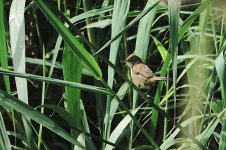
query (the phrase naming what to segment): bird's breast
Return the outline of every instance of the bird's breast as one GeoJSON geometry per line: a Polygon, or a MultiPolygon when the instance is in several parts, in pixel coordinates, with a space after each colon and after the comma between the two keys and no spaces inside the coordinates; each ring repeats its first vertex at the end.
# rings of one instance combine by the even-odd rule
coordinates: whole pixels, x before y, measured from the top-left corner
{"type": "Polygon", "coordinates": [[[148,82],[146,78],[140,75],[139,75],[132,73],[131,72],[131,77],[133,82],[138,88],[143,89],[149,89],[150,86],[149,86],[147,82],[148,82]]]}

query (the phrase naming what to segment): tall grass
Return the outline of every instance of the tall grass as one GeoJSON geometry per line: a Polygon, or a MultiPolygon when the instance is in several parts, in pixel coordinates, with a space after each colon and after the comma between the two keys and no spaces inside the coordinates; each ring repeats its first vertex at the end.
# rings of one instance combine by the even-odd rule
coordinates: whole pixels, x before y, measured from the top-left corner
{"type": "Polygon", "coordinates": [[[226,41],[225,26],[225,11],[222,6],[226,5],[224,1],[206,0],[199,3],[192,1],[176,1],[172,0],[166,1],[152,0],[144,3],[127,0],[123,1],[117,0],[112,1],[106,0],[59,1],[55,3],[51,1],[37,0],[27,2],[15,0],[8,2],[0,0],[0,61],[1,65],[0,72],[0,111],[0,149],[107,149],[219,149],[225,149],[225,114],[226,94],[225,45],[226,41]],[[119,62],[134,52],[159,76],[169,76],[173,81],[157,82],[148,92],[139,89],[131,82],[129,69],[119,62]],[[32,37],[35,39],[31,49],[28,41],[32,41],[32,37]]]}

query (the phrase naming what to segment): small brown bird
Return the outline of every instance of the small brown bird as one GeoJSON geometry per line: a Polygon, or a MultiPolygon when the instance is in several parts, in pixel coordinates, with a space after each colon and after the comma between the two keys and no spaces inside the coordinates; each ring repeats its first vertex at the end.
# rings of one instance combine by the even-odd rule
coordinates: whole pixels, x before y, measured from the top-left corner
{"type": "Polygon", "coordinates": [[[159,77],[154,74],[148,66],[144,64],[140,58],[133,53],[127,57],[125,61],[121,61],[124,62],[130,67],[131,75],[131,77],[133,82],[138,88],[143,89],[150,89],[150,88],[156,81],[167,80],[170,78],[163,77],[159,77]]]}

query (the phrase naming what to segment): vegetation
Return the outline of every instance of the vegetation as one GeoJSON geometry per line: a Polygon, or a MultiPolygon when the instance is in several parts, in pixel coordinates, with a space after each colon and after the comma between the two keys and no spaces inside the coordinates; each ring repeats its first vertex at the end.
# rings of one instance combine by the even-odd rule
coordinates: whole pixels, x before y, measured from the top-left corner
{"type": "Polygon", "coordinates": [[[103,149],[107,150],[114,149],[216,149],[226,150],[226,123],[225,115],[226,101],[226,76],[225,72],[226,26],[225,19],[226,15],[225,8],[226,4],[224,0],[180,1],[170,0],[166,1],[154,0],[143,0],[139,1],[127,0],[87,0],[67,1],[35,0],[31,1],[19,0],[0,0],[0,112],[0,149],[4,150],[17,149],[77,149],[103,149]],[[120,62],[133,52],[141,58],[157,75],[172,78],[172,81],[158,82],[148,91],[138,89],[131,81],[129,69],[120,62]]]}

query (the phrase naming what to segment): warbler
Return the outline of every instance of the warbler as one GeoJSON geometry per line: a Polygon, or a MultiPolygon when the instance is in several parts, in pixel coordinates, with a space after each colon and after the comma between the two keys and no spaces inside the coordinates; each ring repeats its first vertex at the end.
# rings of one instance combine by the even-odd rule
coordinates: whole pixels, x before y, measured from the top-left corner
{"type": "Polygon", "coordinates": [[[169,80],[169,78],[165,77],[160,77],[156,76],[148,66],[142,62],[141,58],[140,58],[133,53],[126,58],[127,59],[121,62],[123,62],[127,64],[125,65],[129,66],[131,74],[132,81],[138,88],[143,89],[150,89],[153,84],[157,81],[165,80],[169,80]]]}

